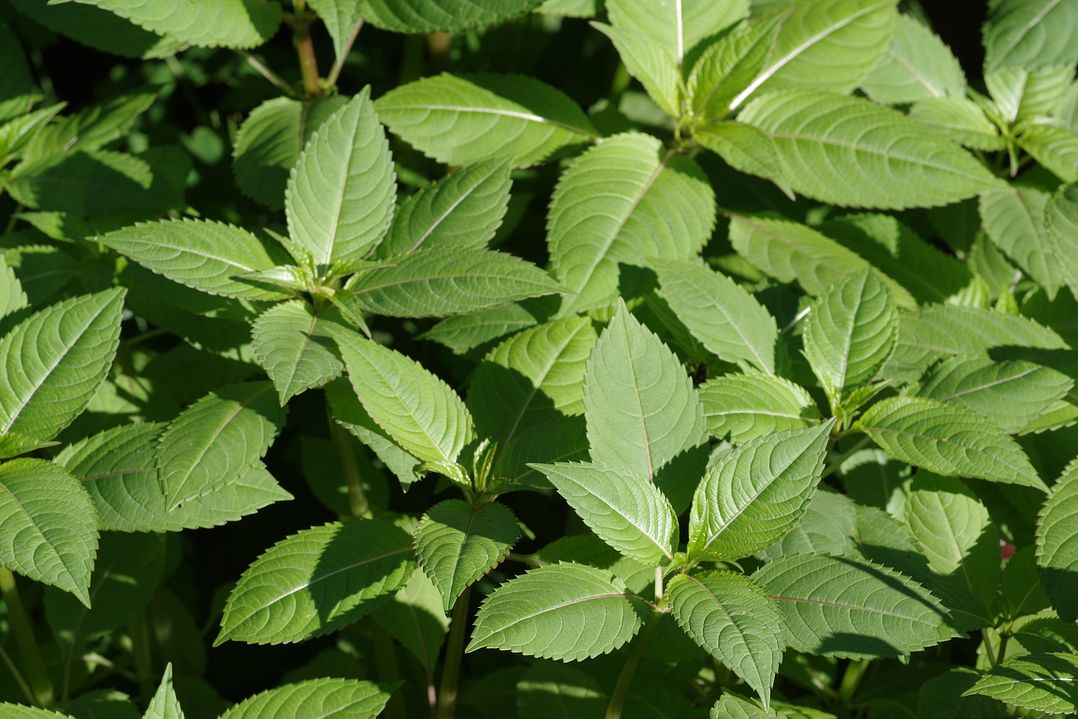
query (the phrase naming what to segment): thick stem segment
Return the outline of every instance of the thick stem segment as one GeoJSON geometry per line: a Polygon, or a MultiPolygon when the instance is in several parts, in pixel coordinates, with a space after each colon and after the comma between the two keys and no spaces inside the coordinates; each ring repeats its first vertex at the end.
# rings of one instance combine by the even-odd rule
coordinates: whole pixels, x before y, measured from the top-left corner
{"type": "Polygon", "coordinates": [[[294,0],[293,5],[295,13],[292,23],[294,44],[297,52],[304,90],[307,99],[317,98],[323,94],[314,46],[310,31],[312,16],[306,12],[305,0],[294,0]]]}
{"type": "Polygon", "coordinates": [[[468,612],[471,590],[467,587],[456,601],[453,609],[438,699],[436,719],[454,719],[460,668],[468,620],[468,612]]]}
{"type": "Polygon", "coordinates": [[[337,450],[349,495],[349,507],[352,515],[356,517],[370,516],[370,505],[362,484],[362,479],[354,449],[351,435],[329,415],[328,420],[330,436],[337,450]]]}
{"type": "Polygon", "coordinates": [[[654,611],[649,617],[638,635],[634,641],[622,670],[619,676],[604,715],[604,719],[620,719],[637,669],[642,657],[650,636],[662,615],[654,611]]]}
{"type": "Polygon", "coordinates": [[[7,607],[10,626],[23,661],[23,668],[36,706],[45,707],[53,703],[55,696],[53,687],[40,653],[38,644],[34,636],[32,625],[24,607],[15,582],[15,578],[11,571],[5,568],[0,568],[0,591],[7,607]]]}

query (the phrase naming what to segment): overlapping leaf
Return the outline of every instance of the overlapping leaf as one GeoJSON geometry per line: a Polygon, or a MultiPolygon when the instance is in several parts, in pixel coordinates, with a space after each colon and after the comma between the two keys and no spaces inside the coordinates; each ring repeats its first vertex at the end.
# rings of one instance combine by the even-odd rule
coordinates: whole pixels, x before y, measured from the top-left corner
{"type": "Polygon", "coordinates": [[[1038,518],[1036,534],[1037,550],[1037,563],[1045,590],[1062,618],[1072,621],[1078,618],[1078,610],[1075,606],[1073,598],[1078,587],[1078,463],[1072,462],[1053,486],[1050,497],[1045,503],[1038,518]]]}
{"type": "Polygon", "coordinates": [[[248,48],[261,44],[274,35],[281,20],[282,12],[278,4],[264,0],[190,0],[182,5],[166,0],[77,0],[82,3],[107,10],[150,32],[166,36],[195,46],[248,48]]]}
{"type": "Polygon", "coordinates": [[[818,411],[813,400],[806,390],[786,379],[761,373],[728,374],[714,378],[700,386],[698,390],[709,432],[720,439],[728,437],[735,443],[742,443],[757,437],[782,431],[807,427],[818,421],[818,411]]]}
{"type": "Polygon", "coordinates": [[[1072,714],[1078,710],[1078,694],[1075,690],[1075,683],[1078,678],[1078,655],[1065,653],[1044,653],[1031,655],[1011,660],[993,668],[979,679],[964,695],[983,695],[1023,709],[1053,714],[1072,714]]]}
{"type": "Polygon", "coordinates": [[[157,690],[151,700],[143,717],[145,719],[184,719],[185,715],[173,687],[172,666],[170,662],[166,667],[157,690]]]}
{"type": "Polygon", "coordinates": [[[964,95],[966,81],[960,65],[948,47],[929,28],[907,15],[900,15],[890,45],[879,62],[862,82],[861,87],[874,100],[883,104],[904,104],[932,98],[959,98],[964,95]]]}
{"type": "Polygon", "coordinates": [[[984,193],[979,197],[979,207],[984,229],[989,238],[1022,269],[1026,272],[1053,296],[1061,283],[1061,267],[1068,260],[1055,254],[1055,245],[1050,242],[1046,225],[1045,210],[1051,196],[1047,193],[1030,187],[1017,185],[984,193]]]}
{"type": "Polygon", "coordinates": [[[456,31],[485,26],[501,22],[534,9],[541,4],[542,0],[485,0],[481,4],[464,0],[362,0],[360,7],[363,17],[379,27],[397,32],[416,33],[439,31],[456,31]]]}
{"type": "Polygon", "coordinates": [[[327,719],[331,717],[346,717],[350,719],[372,719],[379,715],[391,696],[391,692],[375,683],[350,679],[320,678],[286,684],[255,695],[231,707],[221,715],[220,719],[327,719]]]}
{"type": "Polygon", "coordinates": [[[335,321],[323,310],[319,312],[303,301],[297,300],[276,305],[262,314],[251,327],[254,354],[273,382],[282,405],[292,397],[312,387],[321,386],[343,372],[343,365],[336,355],[333,330],[329,326],[335,321]]]}
{"type": "Polygon", "coordinates": [[[1005,68],[1033,68],[1047,66],[1072,64],[1078,60],[1078,53],[1068,31],[1078,20],[1078,8],[1065,0],[1029,0],[1025,1],[1005,0],[992,4],[989,19],[983,30],[983,41],[986,49],[985,72],[989,74],[1005,68]]]}

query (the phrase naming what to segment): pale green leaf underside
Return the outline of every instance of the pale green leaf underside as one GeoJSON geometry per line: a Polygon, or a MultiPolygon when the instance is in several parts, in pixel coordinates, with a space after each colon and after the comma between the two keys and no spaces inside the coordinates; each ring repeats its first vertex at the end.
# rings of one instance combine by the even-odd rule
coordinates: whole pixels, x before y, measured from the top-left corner
{"type": "Polygon", "coordinates": [[[607,571],[576,564],[556,564],[531,570],[502,585],[484,601],[477,615],[467,651],[488,648],[502,649],[529,656],[567,661],[578,661],[610,652],[628,643],[639,630],[649,609],[641,598],[627,594],[623,583],[607,571]]]}
{"type": "Polygon", "coordinates": [[[1061,188],[1054,194],[1047,206],[1045,219],[1048,239],[1053,255],[1060,260],[1060,271],[1062,280],[1070,289],[1073,296],[1078,298],[1078,185],[1073,184],[1061,188]]]}
{"type": "Polygon", "coordinates": [[[330,719],[373,719],[379,715],[391,696],[390,692],[375,683],[350,679],[318,678],[300,682],[286,684],[255,695],[233,706],[221,715],[219,719],[330,719]]]}
{"type": "Polygon", "coordinates": [[[661,340],[632,316],[623,303],[597,342],[585,368],[584,401],[591,460],[637,477],[653,480],[658,470],[677,455],[702,443],[707,433],[699,398],[678,358],[661,340]]]}
{"type": "Polygon", "coordinates": [[[401,203],[385,238],[377,247],[378,257],[402,255],[422,249],[482,249],[493,238],[497,229],[501,224],[509,203],[511,183],[509,165],[503,161],[491,161],[468,167],[448,175],[430,186],[419,191],[401,203]]]}
{"type": "Polygon", "coordinates": [[[722,696],[710,710],[709,719],[772,719],[776,714],[764,710],[755,704],[737,695],[724,692],[722,696]]]}
{"type": "Polygon", "coordinates": [[[642,33],[651,43],[664,49],[675,62],[677,69],[681,67],[687,53],[703,40],[716,34],[749,15],[749,3],[745,0],[658,0],[642,3],[631,0],[607,0],[607,8],[611,21],[615,27],[642,33]]]}
{"type": "Polygon", "coordinates": [[[995,362],[987,358],[958,356],[946,360],[934,366],[918,391],[918,395],[945,402],[960,404],[984,417],[1008,433],[1017,433],[1041,416],[1055,402],[1065,397],[1074,385],[1074,380],[1059,371],[1024,360],[1006,360],[995,362]]]}
{"type": "Polygon", "coordinates": [[[989,74],[1005,68],[1034,68],[1072,64],[1078,60],[1078,51],[1075,47],[1071,30],[1078,21],[1078,7],[1067,0],[1026,0],[993,3],[989,19],[983,29],[983,40],[986,50],[985,73],[989,74]]]}
{"type": "Polygon", "coordinates": [[[1010,705],[1044,713],[1073,715],[1078,709],[1078,698],[1075,694],[1074,684],[1078,679],[1078,654],[1055,653],[1029,655],[1008,661],[992,669],[984,675],[965,694],[987,696],[1010,705]]]}
{"type": "Polygon", "coordinates": [[[1057,125],[1036,123],[1025,125],[1017,138],[1019,145],[1040,164],[1066,182],[1073,183],[1078,181],[1078,132],[1057,125]]]}
{"type": "Polygon", "coordinates": [[[1034,188],[1016,185],[982,194],[979,198],[979,209],[984,231],[995,244],[1024,271],[1048,291],[1050,298],[1054,296],[1062,282],[1061,269],[1067,258],[1055,254],[1056,246],[1050,241],[1046,224],[1046,208],[1052,195],[1034,188]]]}
{"type": "Polygon", "coordinates": [[[466,165],[490,159],[505,159],[515,166],[534,165],[562,146],[589,141],[596,136],[596,131],[584,113],[565,95],[551,86],[528,77],[501,75],[456,76],[444,74],[400,86],[378,99],[375,105],[379,117],[391,131],[424,153],[444,163],[466,165]]]}
{"type": "Polygon", "coordinates": [[[365,89],[323,123],[303,149],[289,179],[284,200],[291,240],[309,251],[317,266],[361,260],[383,236],[391,220],[396,200],[395,173],[387,140],[369,97],[369,87],[365,89]]]}
{"type": "Polygon", "coordinates": [[[172,674],[172,666],[170,662],[166,667],[159,685],[144,714],[142,719],[184,719],[184,713],[173,687],[172,674]]]}
{"type": "Polygon", "coordinates": [[[21,322],[0,339],[0,424],[0,434],[15,433],[43,440],[51,439],[81,413],[107,374],[118,344],[125,292],[121,289],[111,289],[95,294],[72,298],[42,309],[21,322]]]}
{"type": "Polygon", "coordinates": [[[73,594],[86,606],[90,605],[89,586],[98,544],[97,518],[90,498],[72,475],[57,465],[37,459],[17,459],[0,465],[0,565],[38,581],[55,586],[73,594]]]}
{"type": "Polygon", "coordinates": [[[728,437],[734,443],[741,444],[757,437],[782,431],[809,427],[819,421],[819,413],[812,398],[806,390],[786,379],[761,373],[728,374],[709,380],[698,388],[709,433],[720,440],[728,437]]]}
{"type": "Polygon", "coordinates": [[[560,310],[562,316],[613,304],[618,294],[619,264],[644,265],[648,259],[686,259],[695,255],[710,237],[715,215],[715,195],[699,167],[692,160],[665,152],[659,139],[637,133],[628,133],[607,138],[573,162],[560,178],[553,195],[548,220],[548,241],[553,275],[566,287],[566,297],[560,310]]]}
{"type": "Polygon", "coordinates": [[[678,117],[680,113],[678,62],[671,51],[649,38],[647,34],[637,29],[626,27],[614,27],[601,23],[593,23],[592,26],[610,38],[627,70],[631,75],[639,80],[648,94],[665,113],[673,117],[678,117]]]}
{"type": "Polygon", "coordinates": [[[655,565],[664,559],[672,559],[678,540],[678,522],[670,503],[656,485],[641,477],[633,477],[605,467],[581,463],[561,463],[531,466],[542,473],[594,533],[620,553],[646,564],[655,565]]]}
{"type": "Polygon", "coordinates": [[[494,502],[472,508],[464,500],[446,500],[432,507],[419,523],[415,531],[415,550],[418,564],[438,589],[446,612],[450,610],[464,589],[484,576],[503,560],[519,537],[519,531],[515,517],[504,505],[494,502]]]}
{"type": "Polygon", "coordinates": [[[76,0],[84,4],[96,6],[112,12],[146,30],[197,46],[247,48],[262,44],[276,33],[282,14],[280,6],[267,0],[189,0],[179,5],[172,0],[76,0]]]}
{"type": "Polygon", "coordinates": [[[501,22],[535,9],[543,0],[484,0],[478,3],[467,0],[362,0],[360,8],[364,17],[377,27],[403,33],[450,32],[486,26],[501,22]]]}
{"type": "Polygon", "coordinates": [[[530,263],[509,254],[485,249],[432,249],[387,259],[385,265],[364,272],[348,286],[347,293],[364,309],[375,314],[397,317],[438,317],[482,311],[527,298],[556,293],[561,287],[547,273],[530,263]]]}
{"type": "Polygon", "coordinates": [[[358,399],[352,386],[343,379],[331,383],[326,388],[326,397],[334,420],[365,444],[397,478],[403,489],[407,490],[411,484],[419,479],[421,460],[397,444],[370,416],[358,399]]]}
{"type": "Polygon", "coordinates": [[[318,387],[341,374],[343,367],[335,352],[334,335],[327,325],[333,321],[325,316],[325,312],[317,313],[304,301],[297,300],[276,305],[261,315],[252,326],[252,346],[255,357],[273,382],[282,405],[292,397],[312,387],[318,387]]]}
{"type": "Polygon", "coordinates": [[[771,690],[785,646],[785,625],[779,610],[769,596],[744,575],[723,571],[710,571],[697,574],[678,575],[669,583],[666,594],[667,602],[676,621],[693,640],[747,682],[761,697],[765,706],[769,706],[771,690]]]}
{"type": "Polygon", "coordinates": [[[850,390],[871,380],[883,365],[893,348],[897,332],[898,316],[888,288],[872,270],[865,270],[848,276],[832,288],[815,303],[808,317],[803,338],[805,355],[824,389],[835,404],[850,390]]]}
{"type": "Polygon", "coordinates": [[[373,420],[402,447],[423,461],[453,463],[474,433],[471,416],[458,395],[443,381],[410,358],[357,335],[338,338],[342,357],[348,370],[349,379],[360,401],[373,420]]]}
{"type": "Polygon", "coordinates": [[[788,645],[794,649],[815,654],[856,658],[895,657],[938,644],[951,636],[946,611],[933,595],[911,580],[895,571],[868,561],[817,555],[801,555],[774,560],[765,565],[752,576],[775,599],[786,622],[788,645]]]}
{"type": "Polygon", "coordinates": [[[662,262],[655,265],[660,280],[660,293],[691,333],[710,351],[723,360],[728,362],[747,361],[769,374],[774,372],[774,348],[778,333],[774,318],[746,290],[722,273],[714,271],[699,262],[662,262]]]}
{"type": "Polygon", "coordinates": [[[998,129],[985,114],[984,110],[973,101],[963,97],[941,97],[927,99],[916,102],[909,110],[909,117],[928,126],[932,129],[967,147],[982,150],[1002,150],[1003,142],[998,129]]]}
{"type": "Polygon", "coordinates": [[[357,22],[362,22],[361,5],[358,0],[309,0],[309,5],[321,18],[332,40],[335,54],[339,61],[343,61],[341,57],[349,37],[350,32],[357,22]]]}
{"type": "Polygon", "coordinates": [[[99,242],[152,271],[174,281],[200,291],[222,296],[261,300],[278,299],[287,296],[282,292],[240,281],[237,276],[272,268],[277,264],[259,239],[245,230],[231,225],[207,220],[182,219],[148,223],[138,223],[96,238],[99,242]]]}
{"type": "Polygon", "coordinates": [[[723,454],[708,469],[696,492],[691,510],[688,550],[689,556],[698,559],[732,560],[744,557],[766,548],[779,539],[797,523],[814,493],[822,471],[832,421],[817,427],[783,432],[756,438],[723,454]]]}
{"type": "Polygon", "coordinates": [[[946,204],[998,187],[1001,183],[980,163],[954,143],[896,111],[876,105],[866,99],[802,90],[790,90],[768,94],[753,101],[738,118],[768,134],[776,145],[785,180],[798,193],[822,201],[845,206],[888,208],[928,207],[946,204]]]}
{"type": "Polygon", "coordinates": [[[275,644],[299,641],[324,634],[354,622],[373,609],[377,600],[404,585],[411,571],[411,537],[400,528],[379,520],[361,519],[342,524],[335,523],[303,530],[277,543],[254,561],[239,579],[228,598],[216,644],[229,640],[258,644],[275,644]]]}
{"type": "Polygon", "coordinates": [[[918,397],[892,397],[872,406],[861,418],[858,426],[888,453],[895,458],[946,476],[964,476],[1037,488],[1045,491],[1045,486],[1019,445],[987,420],[961,406],[918,397]]]}
{"type": "Polygon", "coordinates": [[[1072,462],[1053,486],[1051,495],[1044,505],[1038,518],[1036,533],[1036,558],[1045,590],[1062,618],[1071,621],[1078,619],[1078,609],[1075,605],[1074,598],[1078,589],[1078,508],[1078,463],[1072,462]]]}

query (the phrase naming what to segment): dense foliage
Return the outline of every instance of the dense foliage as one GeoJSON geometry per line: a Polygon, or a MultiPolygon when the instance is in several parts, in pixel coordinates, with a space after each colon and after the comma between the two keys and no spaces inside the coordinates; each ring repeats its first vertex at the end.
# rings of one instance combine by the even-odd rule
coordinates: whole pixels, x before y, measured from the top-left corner
{"type": "Polygon", "coordinates": [[[983,17],[952,26],[957,54],[936,34],[921,4],[884,0],[0,0],[0,670],[0,719],[487,717],[494,719],[1034,717],[1078,712],[1078,81],[1078,0],[989,0],[983,17]]]}

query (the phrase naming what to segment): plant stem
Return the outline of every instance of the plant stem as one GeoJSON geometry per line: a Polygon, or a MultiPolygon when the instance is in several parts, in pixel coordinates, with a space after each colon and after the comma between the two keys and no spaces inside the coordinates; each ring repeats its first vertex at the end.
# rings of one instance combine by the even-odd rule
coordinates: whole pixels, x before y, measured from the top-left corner
{"type": "Polygon", "coordinates": [[[293,5],[295,12],[292,23],[294,44],[297,52],[305,95],[307,99],[317,98],[323,94],[313,42],[310,31],[311,17],[306,13],[305,0],[294,0],[293,5]]]}
{"type": "Polygon", "coordinates": [[[337,450],[340,462],[348,490],[350,510],[353,516],[358,517],[369,516],[370,512],[369,502],[362,485],[362,480],[352,443],[352,436],[329,415],[328,419],[330,436],[337,450]]]}
{"type": "Polygon", "coordinates": [[[8,610],[9,622],[22,658],[26,674],[35,704],[42,707],[50,705],[54,700],[54,690],[39,650],[39,646],[34,636],[31,622],[26,612],[17,588],[14,575],[7,568],[0,568],[0,590],[8,610]]]}
{"type": "Polygon", "coordinates": [[[440,687],[439,686],[436,719],[453,719],[455,715],[455,707],[457,696],[458,680],[468,620],[468,611],[471,591],[470,587],[465,589],[456,602],[453,609],[440,687]]]}
{"type": "Polygon", "coordinates": [[[837,693],[839,698],[843,703],[849,703],[856,692],[862,678],[869,665],[869,660],[864,660],[852,661],[848,664],[837,693]]]}
{"type": "Polygon", "coordinates": [[[3,662],[21,690],[32,705],[35,701],[35,697],[33,691],[21,674],[11,658],[0,645],[0,658],[3,662]]]}
{"type": "Polygon", "coordinates": [[[655,596],[656,602],[660,602],[663,598],[664,591],[663,582],[664,576],[662,567],[658,565],[655,568],[655,596]]]}
{"type": "Polygon", "coordinates": [[[242,51],[241,53],[244,57],[247,63],[263,77],[281,91],[288,98],[295,98],[295,93],[291,86],[272,70],[258,59],[248,52],[242,51]]]}
{"type": "Polygon", "coordinates": [[[1003,663],[1005,659],[1007,646],[1009,641],[1010,635],[1009,631],[1006,633],[1000,632],[1000,641],[995,660],[992,666],[994,667],[1003,663]]]}
{"type": "Polygon", "coordinates": [[[327,77],[326,82],[327,87],[331,88],[335,88],[338,80],[348,56],[358,35],[364,24],[362,16],[351,28],[347,38],[341,49],[340,55],[338,56],[327,77]]]}
{"type": "Polygon", "coordinates": [[[871,439],[866,436],[840,455],[838,458],[831,462],[821,475],[821,480],[826,478],[839,469],[842,463],[855,453],[864,447],[871,439]]]}
{"type": "Polygon", "coordinates": [[[633,679],[646,647],[649,637],[660,617],[660,613],[654,612],[649,617],[641,631],[634,641],[622,670],[619,676],[604,715],[604,719],[620,719],[633,679]]]}
{"type": "MultiPolygon", "coordinates": [[[[369,625],[374,648],[375,660],[379,681],[386,683],[395,683],[401,678],[395,650],[392,639],[386,630],[373,621],[369,625]]],[[[400,696],[395,693],[386,705],[384,716],[388,719],[406,719],[405,709],[400,696]]]]}

